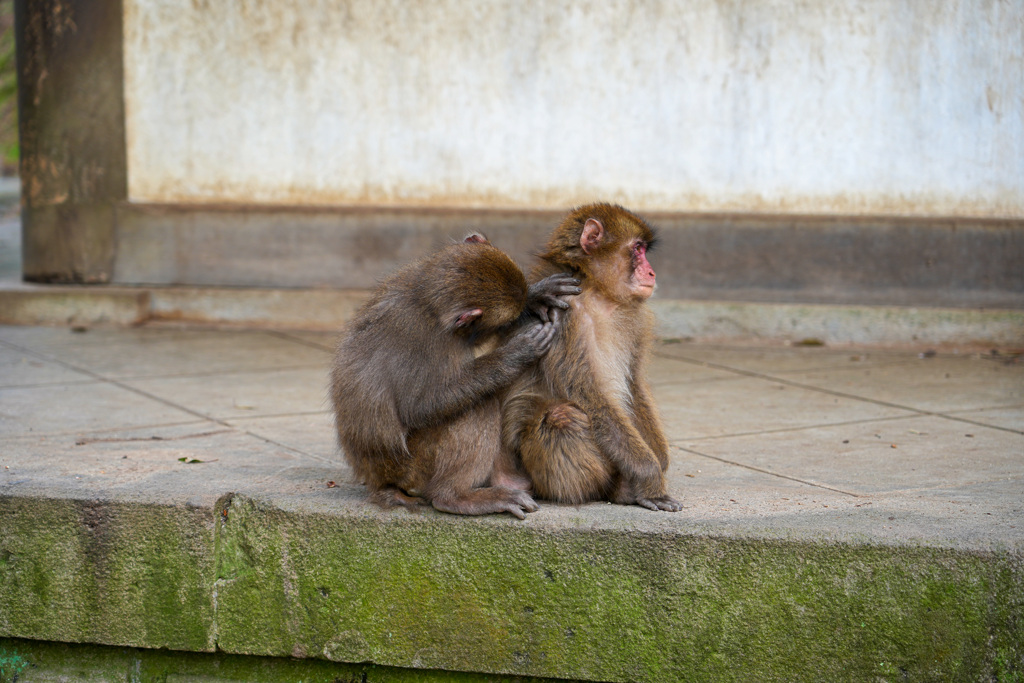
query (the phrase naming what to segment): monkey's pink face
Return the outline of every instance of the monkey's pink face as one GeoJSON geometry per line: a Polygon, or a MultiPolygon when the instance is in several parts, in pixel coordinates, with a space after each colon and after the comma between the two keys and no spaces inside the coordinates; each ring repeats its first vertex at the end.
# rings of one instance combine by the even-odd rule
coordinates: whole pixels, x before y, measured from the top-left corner
{"type": "Polygon", "coordinates": [[[648,261],[646,256],[648,245],[640,239],[631,243],[630,249],[631,253],[630,258],[632,269],[630,277],[630,287],[634,296],[644,299],[649,298],[654,292],[656,285],[656,276],[653,268],[648,261]]]}

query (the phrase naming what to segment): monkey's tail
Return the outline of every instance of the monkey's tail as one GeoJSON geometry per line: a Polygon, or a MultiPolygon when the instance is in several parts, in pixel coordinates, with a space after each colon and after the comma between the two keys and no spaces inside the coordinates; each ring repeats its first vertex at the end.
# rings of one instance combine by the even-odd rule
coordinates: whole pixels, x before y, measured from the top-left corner
{"type": "Polygon", "coordinates": [[[588,416],[573,403],[551,400],[545,404],[536,421],[527,427],[522,445],[521,462],[532,481],[534,489],[539,497],[564,503],[577,504],[605,498],[615,472],[594,441],[588,416]]]}

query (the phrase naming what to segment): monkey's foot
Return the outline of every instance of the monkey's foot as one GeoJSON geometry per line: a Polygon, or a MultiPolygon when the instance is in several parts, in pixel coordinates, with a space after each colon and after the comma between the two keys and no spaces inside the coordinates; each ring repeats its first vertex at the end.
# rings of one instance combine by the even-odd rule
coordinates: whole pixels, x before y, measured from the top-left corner
{"type": "Polygon", "coordinates": [[[636,504],[654,511],[668,511],[675,512],[684,509],[681,503],[666,495],[653,498],[636,498],[636,504]]]}
{"type": "Polygon", "coordinates": [[[375,504],[385,508],[396,507],[400,506],[409,509],[414,509],[419,506],[427,505],[427,502],[422,498],[408,495],[396,487],[387,487],[370,494],[370,501],[375,504]]]}
{"type": "Polygon", "coordinates": [[[432,505],[438,510],[455,514],[470,515],[477,515],[507,512],[520,519],[525,519],[525,512],[536,512],[540,508],[530,495],[524,491],[499,487],[489,487],[476,489],[462,496],[454,496],[432,499],[432,505]]]}

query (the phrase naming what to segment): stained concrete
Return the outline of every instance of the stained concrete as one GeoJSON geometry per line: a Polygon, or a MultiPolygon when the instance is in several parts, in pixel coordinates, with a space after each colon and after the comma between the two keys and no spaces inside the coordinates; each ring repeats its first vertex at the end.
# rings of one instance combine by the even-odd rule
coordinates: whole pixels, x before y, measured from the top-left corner
{"type": "MultiPolygon", "coordinates": [[[[630,207],[641,212],[658,231],[658,243],[650,258],[659,275],[659,298],[772,303],[1010,309],[1024,308],[1024,226],[1020,220],[990,220],[943,217],[745,215],[651,212],[641,205],[630,207]]],[[[479,230],[526,268],[566,211],[433,208],[269,206],[238,204],[218,206],[123,203],[117,211],[117,258],[112,283],[127,285],[187,285],[207,287],[318,288],[364,289],[405,262],[479,230]]]]}
{"type": "MultiPolygon", "coordinates": [[[[786,340],[794,342],[812,339],[831,344],[892,345],[967,345],[1024,346],[1024,314],[1019,293],[1005,288],[986,292],[969,287],[939,291],[934,295],[924,295],[922,285],[897,292],[871,292],[856,285],[839,296],[824,296],[822,304],[785,302],[813,300],[824,292],[818,287],[778,288],[778,281],[754,291],[725,288],[710,290],[691,281],[672,290],[660,291],[652,301],[662,337],[712,341],[786,340]],[[916,302],[915,306],[897,305],[893,302],[916,302]],[[714,294],[724,299],[699,300],[714,294]]],[[[278,258],[276,246],[273,261],[245,258],[250,273],[259,271],[262,284],[280,280],[274,288],[163,285],[141,286],[85,286],[35,285],[21,282],[21,224],[10,205],[0,217],[0,324],[93,326],[112,325],[128,326],[154,322],[302,330],[338,330],[364,300],[369,289],[288,288],[284,271],[309,273],[309,264],[293,263],[282,271],[279,265],[264,273],[278,258]]],[[[387,251],[384,242],[369,241],[375,246],[366,251],[366,239],[358,246],[347,245],[337,251],[348,253],[358,272],[350,284],[367,284],[397,265],[395,253],[376,258],[387,251]]],[[[529,237],[532,233],[534,247],[542,238],[540,231],[517,233],[510,214],[498,212],[490,217],[503,225],[495,243],[522,256],[530,254],[529,237]]],[[[668,281],[685,275],[686,268],[665,257],[665,248],[659,253],[672,268],[659,270],[668,281]]],[[[1018,258],[1011,249],[997,267],[1009,272],[1018,258]]],[[[205,252],[208,245],[192,245],[186,252],[205,252]]],[[[419,249],[428,249],[429,238],[420,236],[419,249]]],[[[746,267],[734,263],[724,265],[729,272],[746,267]]],[[[403,251],[410,259],[423,251],[403,251]]],[[[452,214],[438,214],[432,218],[435,222],[452,214]]],[[[447,236],[459,233],[448,225],[447,236]]],[[[465,224],[466,231],[480,226],[465,224]]],[[[373,220],[391,220],[379,215],[373,220]]]]}
{"type": "Polygon", "coordinates": [[[124,80],[129,198],[132,202],[313,204],[555,208],[605,197],[639,208],[690,211],[1021,217],[1024,213],[1024,121],[1020,98],[1022,9],[1018,4],[963,0],[945,3],[942,11],[908,0],[833,5],[782,1],[655,3],[621,0],[585,8],[567,0],[488,5],[449,0],[437,3],[354,0],[343,5],[291,2],[180,5],[166,0],[124,1],[124,80]]]}
{"type": "Polygon", "coordinates": [[[1018,351],[845,348],[658,342],[650,372],[672,449],[669,488],[685,505],[675,515],[601,503],[576,506],[547,504],[521,522],[504,515],[469,519],[433,512],[382,511],[370,505],[336,450],[325,396],[333,333],[145,327],[86,329],[0,326],[0,605],[0,636],[262,655],[307,657],[395,666],[607,680],[729,679],[721,657],[768,678],[823,670],[844,677],[834,658],[856,662],[845,676],[874,675],[882,664],[915,673],[1024,671],[1020,626],[1024,608],[1024,366],[1018,351]],[[783,615],[798,600],[807,637],[835,619],[870,623],[879,640],[829,630],[832,655],[786,642],[783,615]],[[610,660],[593,658],[613,637],[630,646],[610,660]],[[621,631],[634,618],[650,618],[668,628],[621,631]],[[952,626],[939,632],[921,615],[932,609],[952,626]],[[583,602],[549,593],[551,585],[590,596],[583,602]],[[507,638],[478,640],[480,630],[509,629],[507,638]],[[172,630],[158,616],[166,609],[181,611],[172,630]],[[810,603],[791,592],[810,580],[810,603]],[[802,576],[801,562],[814,563],[817,579],[802,576]],[[1004,611],[985,617],[987,600],[1004,611]],[[418,620],[406,611],[422,601],[418,620]],[[476,571],[495,578],[479,584],[476,571]]]}

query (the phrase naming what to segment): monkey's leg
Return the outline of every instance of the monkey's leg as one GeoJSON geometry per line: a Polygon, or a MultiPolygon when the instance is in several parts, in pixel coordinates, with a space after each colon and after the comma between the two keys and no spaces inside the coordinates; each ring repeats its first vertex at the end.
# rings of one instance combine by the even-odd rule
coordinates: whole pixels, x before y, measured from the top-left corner
{"type": "Polygon", "coordinates": [[[530,492],[532,487],[530,479],[519,468],[510,449],[502,447],[494,465],[489,481],[489,485],[530,492]]]}
{"type": "Polygon", "coordinates": [[[370,502],[385,508],[396,507],[400,506],[409,509],[414,509],[418,506],[426,505],[427,503],[423,498],[415,496],[408,495],[400,489],[394,486],[386,486],[378,490],[372,492],[369,496],[370,502]]]}
{"type": "Polygon", "coordinates": [[[500,440],[500,409],[497,400],[488,400],[443,426],[419,432],[408,442],[416,460],[430,461],[433,467],[423,494],[437,510],[457,514],[474,515],[507,512],[521,519],[525,518],[525,513],[540,509],[525,490],[500,486],[484,486],[490,478],[502,451],[500,440]]]}
{"type": "MultiPolygon", "coordinates": [[[[520,453],[524,467],[533,482],[534,490],[540,498],[575,504],[607,497],[614,471],[610,462],[603,456],[592,437],[589,416],[572,403],[535,396],[530,398],[532,413],[524,422],[519,440],[520,453]]],[[[527,407],[521,405],[512,408],[517,411],[527,407]]]]}

